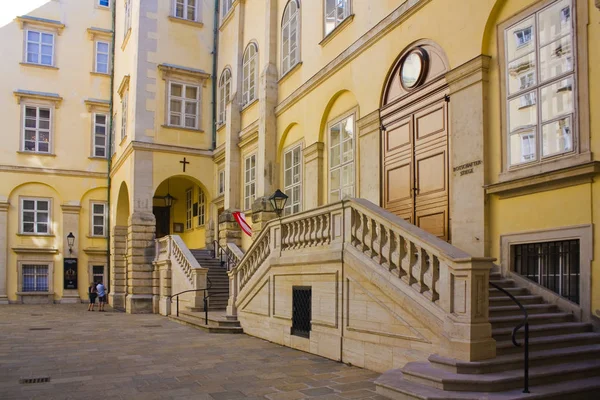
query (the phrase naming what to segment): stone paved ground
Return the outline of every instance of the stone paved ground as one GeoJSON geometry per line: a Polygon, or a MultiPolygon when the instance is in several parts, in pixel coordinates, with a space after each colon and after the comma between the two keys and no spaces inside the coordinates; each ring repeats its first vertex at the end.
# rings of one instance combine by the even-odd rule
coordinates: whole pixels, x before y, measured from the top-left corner
{"type": "Polygon", "coordinates": [[[159,315],[131,315],[111,311],[103,313],[86,311],[86,305],[49,305],[45,306],[11,305],[0,307],[0,399],[91,399],[95,400],[116,399],[200,399],[229,400],[266,398],[270,400],[293,400],[307,398],[322,400],[362,399],[385,400],[374,392],[373,381],[379,374],[332,361],[244,335],[211,334],[175,323],[159,315]],[[20,384],[19,378],[50,376],[50,383],[20,384]]]}

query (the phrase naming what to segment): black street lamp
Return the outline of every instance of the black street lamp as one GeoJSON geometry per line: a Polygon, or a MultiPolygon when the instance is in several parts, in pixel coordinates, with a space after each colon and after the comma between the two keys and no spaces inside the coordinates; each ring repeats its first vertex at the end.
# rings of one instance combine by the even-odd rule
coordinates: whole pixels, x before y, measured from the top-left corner
{"type": "Polygon", "coordinates": [[[163,198],[166,207],[171,207],[175,198],[168,193],[163,198]]]}
{"type": "Polygon", "coordinates": [[[269,198],[269,200],[278,217],[281,217],[281,214],[285,207],[285,205],[288,199],[288,196],[282,192],[281,192],[278,188],[275,193],[269,198]]]}
{"type": "Polygon", "coordinates": [[[72,254],[72,249],[74,245],[75,237],[71,231],[67,236],[67,241],[69,249],[69,253],[72,254]]]}

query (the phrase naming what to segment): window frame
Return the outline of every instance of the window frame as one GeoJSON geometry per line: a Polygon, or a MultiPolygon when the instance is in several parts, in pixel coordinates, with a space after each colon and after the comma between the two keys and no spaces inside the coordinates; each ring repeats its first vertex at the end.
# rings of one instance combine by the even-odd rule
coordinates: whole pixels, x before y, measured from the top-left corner
{"type": "Polygon", "coordinates": [[[291,215],[302,211],[303,197],[303,147],[301,142],[290,146],[284,150],[282,163],[283,175],[283,184],[284,192],[288,197],[288,201],[284,209],[284,215],[291,215]],[[299,171],[299,181],[296,183],[293,182],[294,154],[292,154],[297,150],[299,154],[299,161],[298,165],[299,171]],[[292,194],[295,187],[299,187],[299,198],[297,203],[293,203],[293,198],[292,194]],[[292,169],[292,181],[290,185],[286,184],[286,171],[292,169]],[[288,169],[286,166],[286,157],[290,152],[292,155],[292,164],[288,169]],[[294,213],[293,208],[296,204],[298,206],[298,210],[294,213]],[[286,193],[290,190],[290,194],[286,193]]]}
{"type": "Polygon", "coordinates": [[[108,113],[104,112],[92,112],[92,133],[91,137],[92,143],[92,158],[100,158],[104,159],[109,157],[109,142],[108,133],[111,125],[108,113]],[[98,155],[97,152],[98,148],[102,148],[103,147],[96,144],[97,132],[97,126],[103,126],[97,123],[97,116],[104,116],[105,120],[104,129],[105,129],[104,138],[104,156],[98,155]]]}
{"type": "Polygon", "coordinates": [[[177,80],[167,80],[167,116],[166,125],[170,127],[188,129],[199,130],[200,124],[200,115],[201,109],[200,105],[201,101],[201,86],[199,85],[177,80]],[[180,119],[181,125],[171,124],[171,101],[173,97],[172,92],[172,85],[180,85],[182,88],[182,97],[176,97],[175,100],[181,101],[182,105],[180,119]],[[192,128],[185,125],[185,117],[186,119],[185,107],[188,102],[192,103],[193,101],[185,97],[185,92],[188,87],[192,87],[196,89],[196,97],[195,101],[196,105],[195,110],[195,124],[192,128]]]}
{"type": "Polygon", "coordinates": [[[344,166],[352,164],[353,183],[352,184],[352,197],[357,196],[357,136],[357,110],[352,110],[330,121],[327,125],[327,199],[328,203],[332,203],[331,196],[332,190],[331,175],[332,171],[340,169],[340,185],[338,189],[336,189],[339,193],[339,199],[335,201],[343,200],[342,191],[344,187],[342,183],[342,169],[344,166]],[[338,145],[340,149],[340,163],[336,166],[332,168],[332,149],[331,130],[333,126],[340,124],[340,125],[349,118],[353,119],[352,151],[352,160],[350,161],[342,162],[342,156],[343,142],[340,136],[340,142],[338,145]]]}
{"type": "Polygon", "coordinates": [[[198,187],[198,198],[197,196],[198,202],[197,201],[198,206],[197,225],[198,227],[202,227],[205,225],[206,221],[206,195],[205,193],[199,185],[198,187]]]}
{"type": "Polygon", "coordinates": [[[218,91],[218,112],[217,125],[220,126],[226,124],[227,120],[227,112],[226,108],[230,98],[231,94],[231,83],[232,75],[230,67],[225,67],[223,71],[219,80],[218,91]]]}
{"type": "Polygon", "coordinates": [[[230,12],[233,8],[233,6],[236,0],[222,0],[221,5],[221,20],[223,20],[228,16],[230,12]],[[225,6],[228,5],[228,7],[225,6]]]}
{"type": "Polygon", "coordinates": [[[19,234],[29,236],[53,236],[52,229],[53,215],[52,211],[53,203],[51,198],[43,197],[23,196],[19,198],[19,234]],[[47,227],[47,232],[38,232],[37,221],[38,208],[37,203],[40,202],[48,202],[48,208],[47,212],[48,216],[47,227]],[[24,220],[24,211],[25,213],[24,204],[25,201],[33,201],[35,202],[33,226],[34,230],[33,232],[26,232],[24,228],[25,221],[24,220]]]}
{"type": "Polygon", "coordinates": [[[44,104],[40,102],[27,102],[22,102],[22,115],[21,132],[20,151],[28,154],[49,155],[53,155],[54,129],[54,114],[56,107],[49,104],[44,104]],[[39,136],[40,130],[39,126],[40,120],[39,113],[40,115],[40,109],[47,109],[49,112],[49,116],[48,120],[49,124],[48,133],[48,151],[39,151],[39,136]],[[26,139],[26,130],[34,130],[36,133],[35,150],[27,150],[25,145],[26,139]],[[26,117],[27,108],[36,108],[36,128],[26,128],[27,115],[26,117]]]}
{"type": "Polygon", "coordinates": [[[242,71],[242,107],[246,106],[254,102],[258,97],[258,82],[259,54],[258,45],[254,42],[250,42],[247,46],[243,56],[242,71]],[[254,55],[249,56],[250,48],[254,48],[254,55]],[[250,75],[250,71],[253,66],[254,70],[254,73],[250,75]],[[251,88],[251,79],[255,80],[251,88]]]}
{"type": "MultiPolygon", "coordinates": [[[[537,30],[537,14],[560,0],[543,0],[534,5],[524,9],[519,13],[497,25],[498,53],[500,68],[500,79],[501,115],[502,119],[501,132],[502,136],[501,145],[501,171],[498,177],[500,183],[525,178],[529,178],[540,174],[564,169],[591,162],[589,116],[588,71],[586,67],[588,63],[588,56],[586,52],[588,45],[587,24],[588,6],[587,2],[571,1],[571,15],[573,26],[571,33],[574,65],[572,71],[568,73],[563,73],[536,85],[536,91],[556,84],[566,79],[573,79],[573,112],[550,119],[545,123],[571,118],[572,150],[541,157],[542,143],[540,139],[543,135],[541,118],[536,123],[536,148],[538,149],[537,162],[510,165],[509,153],[508,98],[507,62],[505,32],[520,22],[534,17],[537,30]]],[[[511,99],[517,98],[525,92],[535,90],[530,87],[511,94],[511,99]]],[[[536,55],[540,52],[536,37],[536,55]]],[[[556,179],[560,179],[560,175],[556,175],[556,179]]]]}
{"type": "Polygon", "coordinates": [[[280,26],[281,27],[280,34],[281,46],[280,50],[281,54],[280,65],[281,77],[283,77],[301,63],[301,11],[300,2],[297,0],[289,0],[284,8],[284,9],[280,26]],[[285,67],[285,60],[291,56],[291,52],[287,55],[284,50],[284,42],[285,44],[284,32],[285,28],[289,26],[293,17],[295,17],[296,23],[296,46],[295,51],[296,59],[294,64],[289,63],[287,70],[285,67]],[[288,8],[293,1],[297,8],[295,14],[291,15],[290,16],[289,20],[285,20],[288,8]]]}
{"type": "Polygon", "coordinates": [[[128,112],[128,102],[129,88],[126,88],[123,93],[123,95],[121,98],[121,124],[120,141],[121,143],[127,139],[127,134],[128,112]]]}
{"type": "Polygon", "coordinates": [[[22,264],[20,270],[20,275],[21,283],[20,292],[28,294],[35,293],[46,293],[50,292],[50,281],[52,278],[50,275],[50,266],[46,263],[37,263],[33,262],[31,263],[27,262],[22,264]],[[34,268],[33,280],[34,284],[34,290],[25,290],[25,268],[34,268]],[[46,280],[45,285],[45,290],[37,290],[37,276],[45,276],[46,280]],[[44,268],[46,273],[37,273],[38,268],[44,268]]]}
{"type": "Polygon", "coordinates": [[[225,185],[226,187],[225,180],[225,169],[220,169],[218,172],[218,180],[217,185],[218,195],[223,195],[225,192],[225,185]]]}
{"type": "Polygon", "coordinates": [[[24,58],[23,62],[27,64],[33,65],[37,65],[45,67],[55,67],[56,62],[55,58],[56,46],[56,37],[58,33],[38,28],[28,28],[24,30],[24,58]],[[39,52],[37,53],[39,62],[35,62],[29,61],[28,57],[29,51],[29,32],[34,32],[40,34],[40,41],[37,43],[40,47],[39,52]],[[52,36],[52,41],[51,48],[52,46],[51,63],[49,64],[44,64],[41,59],[42,55],[42,35],[48,35],[52,36]]]}
{"type": "Polygon", "coordinates": [[[110,8],[111,6],[111,0],[105,0],[107,1],[107,5],[103,5],[100,3],[104,0],[98,0],[96,4],[97,4],[98,7],[103,8],[110,8]]]}
{"type": "Polygon", "coordinates": [[[124,3],[125,10],[124,15],[124,37],[123,41],[125,42],[131,29],[132,29],[132,19],[131,0],[125,0],[124,3]]]}
{"type": "Polygon", "coordinates": [[[257,153],[252,153],[245,157],[244,158],[244,166],[243,170],[244,178],[244,210],[251,210],[253,204],[256,199],[256,183],[257,153]],[[250,165],[250,169],[247,169],[247,162],[253,159],[254,161],[254,166],[250,165]],[[250,180],[246,179],[249,172],[251,176],[254,171],[254,176],[250,180]]]}
{"type": "Polygon", "coordinates": [[[106,201],[100,201],[94,200],[90,202],[90,237],[103,238],[107,238],[107,229],[108,205],[106,201]],[[95,227],[100,226],[95,224],[94,219],[97,216],[102,216],[103,220],[102,228],[103,234],[95,234],[95,227]],[[95,213],[94,206],[100,205],[104,208],[102,214],[95,213]]]}
{"type": "MultiPolygon", "coordinates": [[[[338,22],[336,18],[334,22],[334,26],[328,33],[327,28],[327,14],[328,16],[327,4],[328,0],[323,0],[323,36],[324,38],[328,36],[338,29],[352,14],[352,0],[343,0],[346,5],[344,9],[344,18],[338,22]]],[[[338,0],[333,0],[336,1],[338,0]]]]}
{"type": "Polygon", "coordinates": [[[175,18],[188,21],[197,22],[199,21],[199,0],[195,0],[194,11],[194,15],[193,19],[187,18],[187,10],[189,6],[189,0],[172,0],[172,16],[175,18]],[[183,2],[184,17],[177,16],[177,6],[179,1],[183,2]]]}
{"type": "Polygon", "coordinates": [[[101,40],[95,40],[94,43],[94,72],[100,74],[111,75],[111,44],[109,41],[101,40]],[[100,53],[98,48],[99,44],[107,44],[107,53],[101,53],[107,55],[106,73],[99,70],[98,65],[99,64],[98,57],[100,53]]]}
{"type": "Polygon", "coordinates": [[[185,230],[191,230],[193,227],[193,188],[191,187],[187,189],[186,190],[185,195],[186,217],[185,226],[185,230]]]}

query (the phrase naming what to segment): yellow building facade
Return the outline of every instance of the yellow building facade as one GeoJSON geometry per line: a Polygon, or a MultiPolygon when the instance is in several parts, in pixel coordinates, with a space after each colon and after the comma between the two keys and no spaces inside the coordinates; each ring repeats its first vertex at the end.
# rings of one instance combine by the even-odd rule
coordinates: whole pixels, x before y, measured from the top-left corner
{"type": "Polygon", "coordinates": [[[145,0],[71,1],[46,5],[2,28],[12,40],[3,43],[9,78],[2,83],[7,125],[2,153],[0,277],[0,297],[11,302],[25,301],[24,282],[48,274],[47,288],[39,291],[55,302],[65,299],[63,258],[68,257],[67,233],[76,235],[72,256],[78,259],[78,290],[70,294],[82,298],[96,267],[103,266],[111,303],[130,312],[157,312],[159,276],[153,265],[155,238],[177,233],[189,249],[212,248],[214,240],[251,250],[253,239],[242,233],[230,213],[242,210],[256,235],[274,215],[267,199],[279,188],[289,196],[285,215],[307,211],[348,198],[363,198],[446,241],[473,256],[494,257],[504,273],[583,321],[596,321],[600,307],[596,234],[599,211],[597,116],[592,111],[599,100],[599,80],[592,72],[600,56],[593,44],[599,37],[600,10],[593,0],[465,0],[458,3],[442,0],[373,1],[225,0],[213,2],[145,0]],[[105,206],[103,236],[93,235],[94,206],[98,202],[105,206]],[[93,134],[106,128],[105,158],[94,156],[93,134]],[[96,73],[104,48],[100,43],[110,43],[108,73],[96,73]],[[28,114],[38,139],[28,141],[28,114]],[[52,60],[44,60],[48,46],[52,37],[52,60]],[[51,127],[49,140],[44,139],[47,119],[51,127]],[[39,218],[49,218],[48,229],[39,218]],[[32,215],[37,226],[27,225],[32,215]]]}

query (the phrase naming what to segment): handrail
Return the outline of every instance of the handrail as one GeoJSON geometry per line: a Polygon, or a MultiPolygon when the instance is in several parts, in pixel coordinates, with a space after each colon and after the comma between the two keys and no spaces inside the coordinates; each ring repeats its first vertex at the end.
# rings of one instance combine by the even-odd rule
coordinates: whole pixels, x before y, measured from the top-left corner
{"type": "Polygon", "coordinates": [[[513,344],[517,347],[522,347],[516,340],[516,334],[520,328],[524,327],[524,388],[523,393],[529,393],[529,384],[528,380],[529,370],[529,331],[528,314],[524,306],[510,293],[504,289],[490,281],[489,284],[502,292],[507,295],[510,299],[514,301],[524,314],[523,320],[513,329],[511,339],[513,344]]]}
{"type": "Polygon", "coordinates": [[[170,304],[172,301],[173,297],[177,297],[176,304],[176,316],[179,317],[179,296],[186,293],[204,291],[204,296],[203,301],[205,312],[205,321],[207,321],[208,312],[207,309],[207,299],[211,295],[207,296],[206,292],[212,288],[212,282],[208,276],[206,277],[208,284],[205,288],[195,289],[191,289],[179,292],[175,294],[168,296],[170,304]]]}
{"type": "Polygon", "coordinates": [[[226,259],[225,264],[226,262],[226,270],[229,271],[235,268],[239,260],[230,250],[223,247],[219,244],[218,240],[213,240],[213,248],[212,253],[214,258],[219,258],[220,260],[222,255],[225,255],[226,259]]]}

